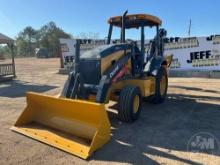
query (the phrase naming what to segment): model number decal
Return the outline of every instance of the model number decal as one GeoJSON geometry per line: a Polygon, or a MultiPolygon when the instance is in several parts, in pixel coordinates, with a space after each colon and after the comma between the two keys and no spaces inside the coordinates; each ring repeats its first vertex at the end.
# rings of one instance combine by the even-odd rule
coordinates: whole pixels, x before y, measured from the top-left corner
{"type": "Polygon", "coordinates": [[[119,68],[118,64],[110,74],[110,78],[111,78],[116,74],[119,69],[119,68]]]}

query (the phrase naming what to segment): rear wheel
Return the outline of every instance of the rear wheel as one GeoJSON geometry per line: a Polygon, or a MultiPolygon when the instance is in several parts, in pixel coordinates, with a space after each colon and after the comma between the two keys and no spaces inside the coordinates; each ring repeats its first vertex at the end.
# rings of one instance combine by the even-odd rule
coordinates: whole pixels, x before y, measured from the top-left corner
{"type": "Polygon", "coordinates": [[[141,109],[141,103],[142,99],[141,92],[139,88],[140,87],[134,86],[128,85],[130,86],[125,86],[121,91],[120,93],[119,100],[118,116],[120,120],[127,122],[131,122],[135,121],[138,117],[140,113],[141,109]]]}
{"type": "Polygon", "coordinates": [[[149,101],[150,103],[157,104],[164,102],[164,101],[166,97],[168,85],[168,78],[166,69],[163,67],[161,67],[158,72],[155,78],[156,79],[155,86],[155,94],[152,96],[150,96],[149,101]]]}

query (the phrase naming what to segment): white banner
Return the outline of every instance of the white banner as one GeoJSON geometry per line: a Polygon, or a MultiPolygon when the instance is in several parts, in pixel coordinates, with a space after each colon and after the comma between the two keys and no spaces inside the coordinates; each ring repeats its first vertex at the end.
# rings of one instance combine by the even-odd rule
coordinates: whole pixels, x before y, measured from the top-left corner
{"type": "MultiPolygon", "coordinates": [[[[164,55],[173,55],[173,61],[171,65],[171,70],[220,70],[220,36],[214,36],[210,37],[202,37],[180,38],[170,38],[165,45],[165,50],[164,55]]],[[[74,46],[76,42],[75,39],[60,39],[61,48],[64,68],[68,68],[71,67],[74,60],[75,54],[75,48],[74,46]]],[[[80,40],[81,44],[80,49],[81,54],[85,51],[90,50],[98,46],[106,44],[106,40],[98,40],[85,39],[80,40]]],[[[145,42],[146,48],[146,52],[149,48],[149,40],[145,42]]],[[[137,42],[140,43],[140,41],[137,42]]]]}
{"type": "Polygon", "coordinates": [[[211,39],[208,37],[199,37],[197,38],[193,38],[186,40],[187,38],[180,40],[181,41],[166,44],[165,49],[165,55],[168,55],[173,54],[173,61],[171,65],[171,70],[220,70],[220,39],[218,42],[218,37],[214,37],[211,39]]]}

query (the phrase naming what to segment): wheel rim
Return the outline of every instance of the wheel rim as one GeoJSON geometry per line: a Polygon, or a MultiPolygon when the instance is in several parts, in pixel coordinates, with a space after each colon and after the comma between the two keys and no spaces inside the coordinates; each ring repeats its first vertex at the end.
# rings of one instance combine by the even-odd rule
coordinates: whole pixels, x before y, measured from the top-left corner
{"type": "Polygon", "coordinates": [[[160,82],[160,94],[163,95],[164,95],[166,91],[167,83],[166,77],[167,76],[163,75],[160,82]]]}
{"type": "Polygon", "coordinates": [[[139,96],[137,94],[134,99],[133,106],[133,112],[136,113],[138,112],[140,101],[139,103],[140,99],[139,101],[139,96]]]}

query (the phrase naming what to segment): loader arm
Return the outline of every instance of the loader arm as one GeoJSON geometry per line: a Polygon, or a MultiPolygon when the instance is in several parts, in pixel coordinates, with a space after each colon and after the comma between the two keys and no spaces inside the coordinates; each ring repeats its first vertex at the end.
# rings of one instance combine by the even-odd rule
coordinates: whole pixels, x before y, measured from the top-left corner
{"type": "Polygon", "coordinates": [[[97,95],[96,96],[96,102],[99,103],[104,103],[106,100],[107,94],[110,87],[113,79],[117,74],[125,65],[131,57],[131,53],[128,53],[128,54],[124,56],[116,62],[113,66],[108,69],[102,77],[100,83],[98,87],[97,95]]]}
{"type": "MultiPolygon", "coordinates": [[[[69,75],[69,77],[65,84],[62,94],[63,97],[74,99],[79,98],[79,99],[88,100],[90,94],[95,95],[95,100],[93,100],[97,103],[105,103],[110,86],[111,88],[112,81],[115,77],[122,69],[134,55],[136,51],[130,51],[133,50],[134,46],[133,44],[123,44],[119,45],[115,52],[114,51],[107,56],[117,56],[118,52],[122,52],[121,57],[117,59],[118,58],[114,57],[111,63],[107,68],[101,75],[98,84],[89,83],[85,81],[83,75],[88,74],[84,71],[79,69],[80,57],[80,44],[76,42],[76,55],[75,68],[69,75]]],[[[94,64],[92,65],[98,65],[98,63],[94,64]]]]}

